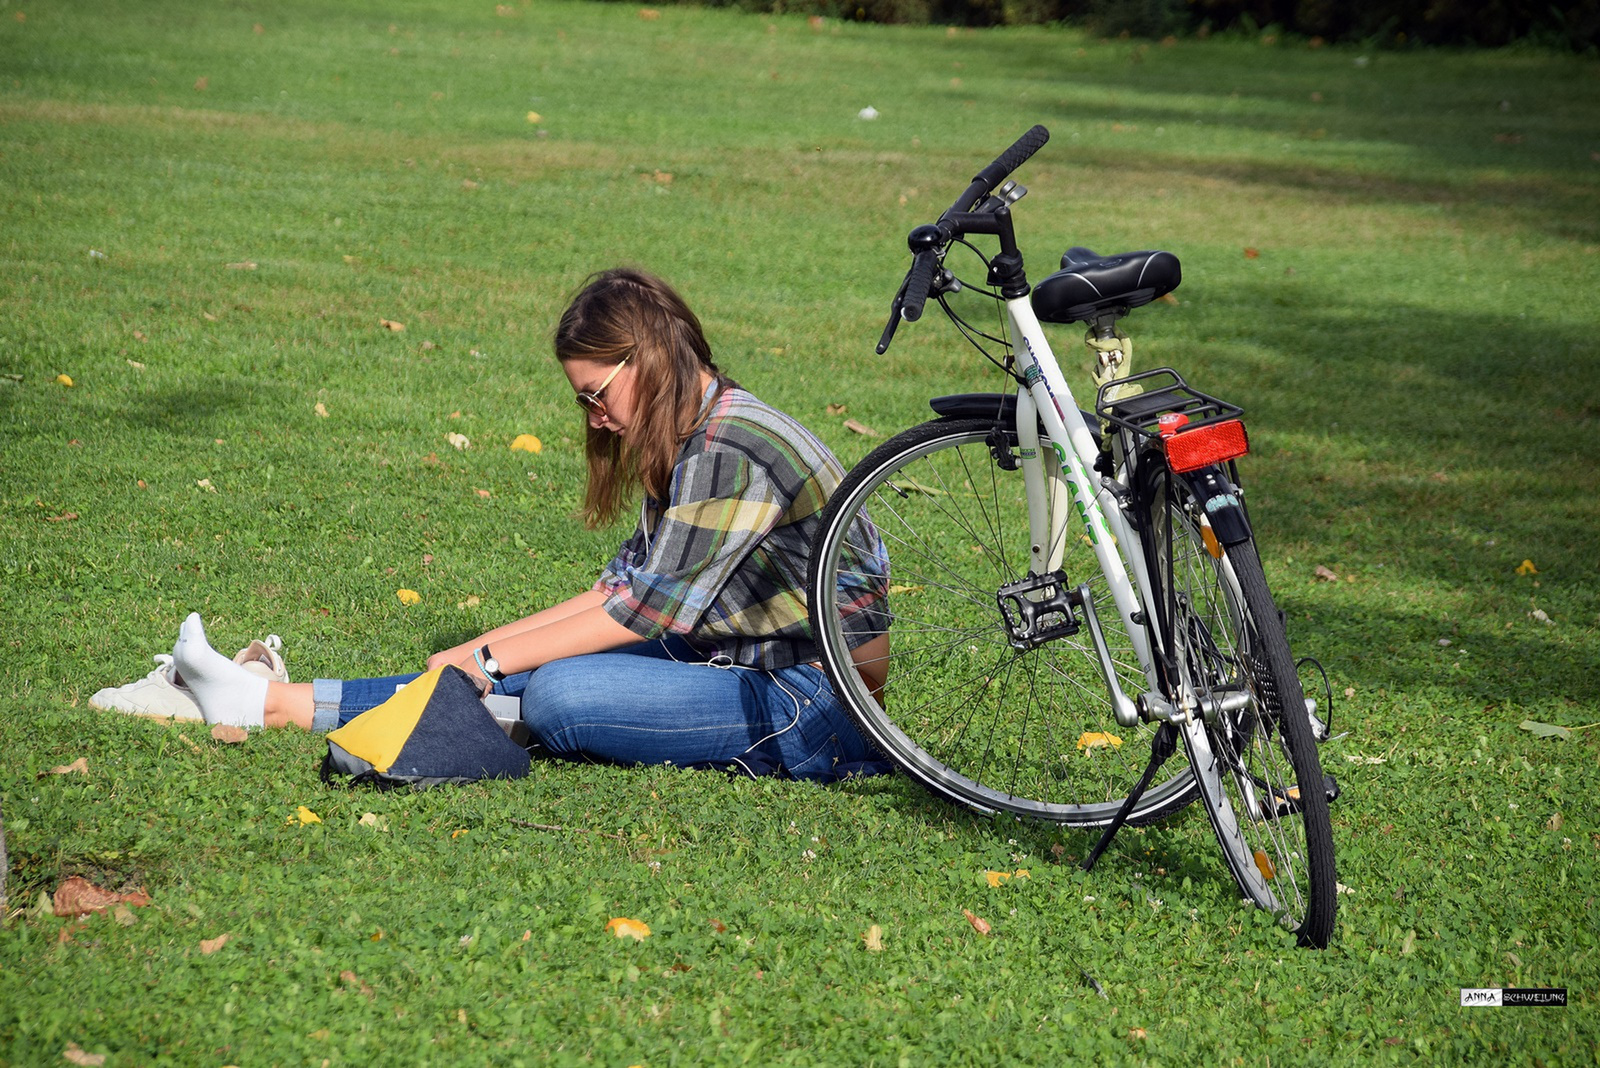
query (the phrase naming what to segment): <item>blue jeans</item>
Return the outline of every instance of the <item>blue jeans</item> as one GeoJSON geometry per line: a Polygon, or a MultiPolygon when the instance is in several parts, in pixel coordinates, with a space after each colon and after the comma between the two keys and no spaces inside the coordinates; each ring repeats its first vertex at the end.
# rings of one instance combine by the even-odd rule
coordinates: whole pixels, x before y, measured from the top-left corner
{"type": "MultiPolygon", "coordinates": [[[[742,767],[756,775],[781,768],[797,778],[832,780],[846,773],[867,774],[890,770],[868,747],[820,669],[809,665],[766,671],[716,664],[677,638],[551,662],[536,671],[508,675],[494,692],[521,697],[521,715],[535,741],[552,755],[627,764],[742,767]]],[[[415,674],[356,680],[315,680],[316,726],[324,730],[342,724],[391,697],[398,686],[417,678],[415,674]]]]}

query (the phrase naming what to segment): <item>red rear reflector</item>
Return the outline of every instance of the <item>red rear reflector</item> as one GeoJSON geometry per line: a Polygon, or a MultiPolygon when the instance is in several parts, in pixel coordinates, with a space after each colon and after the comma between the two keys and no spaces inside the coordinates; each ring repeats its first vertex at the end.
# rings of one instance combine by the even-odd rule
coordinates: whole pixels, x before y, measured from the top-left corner
{"type": "Polygon", "coordinates": [[[1170,467],[1180,474],[1245,455],[1248,451],[1248,438],[1242,421],[1234,419],[1182,431],[1164,439],[1164,443],[1170,467]]]}

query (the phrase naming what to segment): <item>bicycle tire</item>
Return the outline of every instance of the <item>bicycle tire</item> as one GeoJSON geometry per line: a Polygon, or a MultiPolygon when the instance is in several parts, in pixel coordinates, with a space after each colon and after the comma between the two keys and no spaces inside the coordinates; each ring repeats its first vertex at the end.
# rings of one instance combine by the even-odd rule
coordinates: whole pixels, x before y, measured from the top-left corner
{"type": "MultiPolygon", "coordinates": [[[[912,427],[879,446],[847,475],[826,506],[810,566],[808,595],[822,662],[843,704],[871,742],[909,776],[937,796],[986,814],[1004,813],[1077,826],[1097,826],[1110,821],[1143,771],[1152,727],[1117,728],[1088,629],[1023,652],[1010,647],[996,597],[999,587],[1028,573],[1028,527],[1022,471],[1002,469],[988,443],[994,420],[945,418],[912,427]],[[882,704],[856,667],[850,636],[890,636],[882,704]],[[854,596],[865,583],[863,569],[887,593],[862,626],[854,596]],[[888,559],[864,565],[881,535],[888,559]]],[[[1140,693],[1148,688],[1089,546],[1073,540],[1061,563],[1073,583],[1089,583],[1126,692],[1140,693]]],[[[1198,793],[1184,758],[1174,757],[1135,808],[1129,822],[1152,823],[1189,804],[1198,793]]]]}
{"type": "Polygon", "coordinates": [[[1248,695],[1245,706],[1184,724],[1183,735],[1202,800],[1230,871],[1243,894],[1257,906],[1270,911],[1308,947],[1325,948],[1331,936],[1336,908],[1336,882],[1331,822],[1320,761],[1282,619],[1269,589],[1252,539],[1208,552],[1200,505],[1184,480],[1172,477],[1165,491],[1151,497],[1171,521],[1171,556],[1152,569],[1173,623],[1171,628],[1179,670],[1198,697],[1218,702],[1231,695],[1248,695]]]}

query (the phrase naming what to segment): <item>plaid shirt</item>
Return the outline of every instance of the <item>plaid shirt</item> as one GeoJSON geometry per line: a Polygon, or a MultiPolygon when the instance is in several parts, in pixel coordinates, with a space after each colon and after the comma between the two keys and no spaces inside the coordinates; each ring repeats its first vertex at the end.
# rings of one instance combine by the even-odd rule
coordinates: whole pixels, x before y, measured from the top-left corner
{"type": "Polygon", "coordinates": [[[645,499],[640,525],[605,568],[594,588],[609,595],[604,608],[614,620],[647,640],[674,633],[741,666],[774,670],[819,659],[808,617],[805,586],[812,545],[827,498],[843,478],[843,467],[828,449],[798,422],[739,388],[727,388],[715,398],[707,419],[685,443],[673,472],[667,502],[645,499]]]}

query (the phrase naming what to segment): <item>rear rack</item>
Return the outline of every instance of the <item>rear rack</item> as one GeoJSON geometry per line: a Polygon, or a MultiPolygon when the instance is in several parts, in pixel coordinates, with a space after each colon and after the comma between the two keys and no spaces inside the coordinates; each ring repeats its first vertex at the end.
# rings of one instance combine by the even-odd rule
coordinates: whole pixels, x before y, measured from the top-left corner
{"type": "Polygon", "coordinates": [[[1173,413],[1187,416],[1188,421],[1183,427],[1184,431],[1241,417],[1243,409],[1192,388],[1172,368],[1158,368],[1105,383],[1098,392],[1095,411],[1098,416],[1111,424],[1148,438],[1160,438],[1159,418],[1164,414],[1173,413]],[[1142,385],[1143,392],[1107,401],[1107,392],[1130,385],[1142,385]]]}

